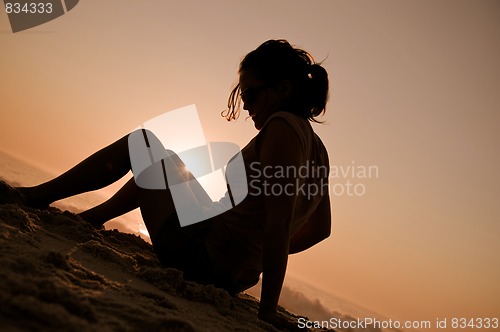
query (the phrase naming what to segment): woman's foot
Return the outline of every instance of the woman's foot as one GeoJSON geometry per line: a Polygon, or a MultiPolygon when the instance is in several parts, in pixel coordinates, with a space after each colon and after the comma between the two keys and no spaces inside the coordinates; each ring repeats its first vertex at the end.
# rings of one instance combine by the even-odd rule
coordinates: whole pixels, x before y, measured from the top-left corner
{"type": "Polygon", "coordinates": [[[91,212],[92,209],[77,214],[78,217],[86,222],[92,226],[97,230],[104,230],[104,223],[99,220],[97,219],[99,218],[93,218],[93,216],[91,212]]]}
{"type": "Polygon", "coordinates": [[[23,199],[22,204],[33,208],[42,209],[47,209],[51,202],[46,200],[44,196],[38,193],[37,189],[34,187],[18,187],[13,189],[19,192],[23,199]]]}
{"type": "Polygon", "coordinates": [[[0,181],[0,203],[7,204],[24,204],[24,200],[25,200],[24,196],[20,191],[15,188],[11,187],[10,185],[3,181],[0,181]]]}

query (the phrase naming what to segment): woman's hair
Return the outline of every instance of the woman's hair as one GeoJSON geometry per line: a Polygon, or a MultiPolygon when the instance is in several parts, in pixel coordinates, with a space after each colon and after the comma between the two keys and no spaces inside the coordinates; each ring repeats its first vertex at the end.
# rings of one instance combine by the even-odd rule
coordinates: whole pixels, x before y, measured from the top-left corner
{"type": "MultiPolygon", "coordinates": [[[[240,64],[239,73],[251,69],[259,79],[269,84],[278,84],[284,80],[290,81],[292,88],[291,96],[286,100],[286,110],[315,122],[319,122],[314,118],[324,112],[328,98],[329,84],[327,72],[307,51],[291,46],[287,40],[270,40],[265,42],[256,49],[245,56],[240,64]]],[[[239,118],[241,102],[241,89],[239,83],[233,89],[228,99],[228,109],[221,114],[229,121],[239,118]]]]}

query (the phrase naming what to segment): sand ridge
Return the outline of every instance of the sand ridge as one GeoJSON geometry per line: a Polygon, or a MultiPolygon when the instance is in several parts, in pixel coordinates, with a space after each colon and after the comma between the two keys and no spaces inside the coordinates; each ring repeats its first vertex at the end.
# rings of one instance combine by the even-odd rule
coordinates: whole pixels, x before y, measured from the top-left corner
{"type": "MultiPolygon", "coordinates": [[[[74,214],[54,208],[39,210],[23,206],[15,192],[5,187],[0,190],[0,325],[3,331],[41,331],[45,330],[84,331],[141,331],[145,330],[164,331],[278,331],[274,327],[257,319],[258,301],[245,293],[232,298],[225,290],[210,286],[206,286],[184,280],[181,271],[161,267],[149,244],[137,236],[113,230],[97,230],[74,214]]],[[[291,322],[297,322],[298,317],[281,308],[279,312],[291,322]]]]}

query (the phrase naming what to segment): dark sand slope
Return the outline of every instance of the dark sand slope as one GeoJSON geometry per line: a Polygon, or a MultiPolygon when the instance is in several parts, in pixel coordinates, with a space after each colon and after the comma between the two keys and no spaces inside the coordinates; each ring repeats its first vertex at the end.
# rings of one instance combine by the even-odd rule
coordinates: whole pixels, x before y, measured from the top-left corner
{"type": "MultiPolygon", "coordinates": [[[[180,271],[160,267],[150,245],[137,236],[116,231],[96,230],[73,214],[56,209],[38,210],[23,206],[16,192],[0,183],[0,331],[39,331],[43,330],[86,331],[277,331],[274,327],[257,319],[258,302],[249,295],[241,294],[233,298],[226,291],[210,286],[204,286],[184,280],[180,271]]],[[[297,322],[297,317],[280,308],[280,313],[292,322],[297,322]]]]}

